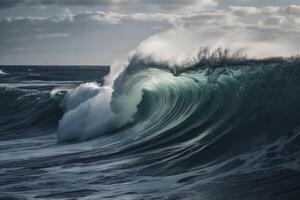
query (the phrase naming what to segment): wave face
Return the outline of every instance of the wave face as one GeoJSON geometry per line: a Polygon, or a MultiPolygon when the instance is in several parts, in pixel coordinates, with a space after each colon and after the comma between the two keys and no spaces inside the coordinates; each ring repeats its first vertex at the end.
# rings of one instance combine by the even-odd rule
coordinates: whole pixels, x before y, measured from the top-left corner
{"type": "MultiPolygon", "coordinates": [[[[31,99],[22,101],[22,107],[17,107],[21,117],[16,120],[20,127],[36,127],[37,120],[41,124],[51,124],[50,129],[43,125],[38,135],[25,135],[21,143],[19,137],[2,139],[1,148],[8,146],[9,150],[1,156],[1,173],[12,180],[8,185],[2,185],[4,196],[45,198],[135,199],[295,199],[300,195],[299,181],[300,157],[300,106],[300,58],[251,60],[243,58],[201,60],[189,66],[170,66],[165,63],[158,63],[150,59],[142,59],[135,56],[115,80],[112,86],[94,82],[84,83],[60,93],[60,86],[48,89],[46,101],[38,104],[31,99]],[[29,123],[19,120],[22,118],[30,119],[29,123]],[[46,116],[57,116],[50,119],[46,116]],[[17,143],[22,145],[14,147],[17,143]],[[57,129],[55,134],[53,128],[57,129]]],[[[11,132],[15,126],[4,120],[14,116],[17,111],[2,118],[3,124],[9,124],[11,132]]],[[[3,95],[10,94],[6,88],[3,95]]],[[[4,105],[10,105],[8,100],[4,105]]],[[[5,108],[10,111],[10,107],[5,108]]]]}

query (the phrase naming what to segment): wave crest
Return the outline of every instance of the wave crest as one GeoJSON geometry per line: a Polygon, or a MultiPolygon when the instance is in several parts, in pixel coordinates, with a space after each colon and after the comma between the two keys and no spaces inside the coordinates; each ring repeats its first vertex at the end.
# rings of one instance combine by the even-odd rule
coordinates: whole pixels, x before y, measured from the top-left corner
{"type": "MultiPolygon", "coordinates": [[[[292,70],[296,70],[296,66],[300,66],[300,58],[290,58],[247,59],[245,55],[241,55],[236,53],[229,55],[227,50],[223,50],[219,48],[211,53],[206,48],[199,51],[198,57],[185,66],[171,66],[167,63],[160,63],[154,60],[141,58],[137,55],[132,57],[128,65],[125,66],[123,71],[120,71],[112,86],[100,86],[94,83],[83,84],[71,92],[65,97],[64,104],[66,112],[59,125],[58,132],[59,141],[76,140],[86,140],[109,132],[113,132],[125,125],[129,124],[134,130],[128,128],[127,132],[141,132],[141,129],[135,127],[142,127],[150,132],[159,129],[165,131],[182,123],[188,118],[202,112],[198,110],[204,107],[207,103],[214,102],[216,110],[220,105],[222,109],[226,107],[227,102],[233,101],[237,104],[246,102],[247,96],[251,94],[246,92],[245,100],[241,100],[244,88],[254,87],[252,82],[257,82],[263,84],[270,75],[274,82],[268,82],[265,84],[278,84],[278,77],[286,78],[287,74],[292,70]],[[224,100],[229,93],[231,100],[224,100]],[[226,90],[228,94],[224,93],[226,90]]],[[[203,120],[202,118],[196,120],[197,123],[203,120]]],[[[225,116],[220,116],[223,121],[225,116]]],[[[209,116],[212,114],[206,113],[205,115],[209,116]]]]}

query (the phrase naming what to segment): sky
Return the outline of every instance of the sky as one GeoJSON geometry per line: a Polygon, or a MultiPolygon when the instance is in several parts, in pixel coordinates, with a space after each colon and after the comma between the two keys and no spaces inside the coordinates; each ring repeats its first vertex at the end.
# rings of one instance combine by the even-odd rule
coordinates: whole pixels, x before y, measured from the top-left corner
{"type": "Polygon", "coordinates": [[[67,64],[80,65],[109,65],[116,59],[127,57],[130,52],[140,53],[146,56],[152,55],[161,60],[173,60],[182,61],[194,50],[204,46],[229,48],[243,50],[254,57],[286,56],[299,54],[300,40],[300,0],[0,0],[0,64],[30,64],[61,65],[67,64]]]}

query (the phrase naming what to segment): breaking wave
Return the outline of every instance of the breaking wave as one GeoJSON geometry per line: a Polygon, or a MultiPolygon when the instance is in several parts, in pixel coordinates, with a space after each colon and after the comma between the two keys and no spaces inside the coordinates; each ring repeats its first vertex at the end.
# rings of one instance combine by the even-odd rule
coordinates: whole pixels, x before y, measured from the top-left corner
{"type": "Polygon", "coordinates": [[[6,75],[8,73],[3,72],[5,71],[0,70],[0,75],[6,75]]]}
{"type": "Polygon", "coordinates": [[[219,133],[213,137],[215,129],[225,130],[229,131],[253,123],[260,123],[260,117],[269,115],[276,110],[293,110],[292,105],[287,102],[288,96],[292,95],[295,104],[300,96],[296,95],[299,88],[295,82],[299,80],[299,58],[290,58],[248,59],[237,54],[229,58],[225,51],[219,49],[211,54],[203,50],[199,53],[197,58],[182,66],[176,65],[171,66],[167,63],[157,62],[150,58],[142,58],[137,55],[133,56],[122,72],[117,77],[111,86],[101,86],[94,83],[83,84],[68,94],[64,100],[65,113],[59,124],[58,133],[58,141],[78,140],[86,140],[104,134],[118,132],[127,132],[138,135],[159,135],[179,129],[184,133],[193,128],[201,130],[197,137],[212,137],[216,140],[224,134],[219,133]],[[277,95],[281,98],[271,98],[277,95]]]}
{"type": "MultiPolygon", "coordinates": [[[[300,145],[300,106],[300,57],[284,58],[252,59],[239,55],[228,56],[226,52],[220,50],[207,54],[204,49],[197,57],[184,64],[160,62],[151,57],[134,54],[126,65],[114,69],[106,78],[106,83],[86,81],[75,88],[57,85],[50,91],[38,82],[39,87],[19,85],[15,88],[10,84],[0,85],[1,100],[0,111],[2,140],[9,138],[29,137],[25,146],[20,145],[20,154],[14,150],[21,144],[18,140],[11,141],[11,155],[17,154],[20,159],[15,161],[13,156],[3,156],[5,167],[10,170],[10,166],[22,171],[24,167],[28,167],[28,173],[44,174],[24,180],[21,184],[30,186],[33,178],[38,186],[41,182],[41,176],[53,189],[53,195],[69,195],[73,197],[95,195],[95,199],[107,199],[122,197],[133,199],[190,199],[202,197],[208,199],[291,199],[299,193],[300,145]],[[51,140],[54,131],[57,135],[58,144],[55,137],[51,140]],[[37,147],[26,147],[33,142],[37,147]],[[42,137],[37,139],[31,138],[36,135],[42,137]],[[82,188],[93,188],[93,190],[82,190],[82,188]],[[81,190],[74,191],[73,185],[81,190]]],[[[42,185],[39,194],[45,195],[45,189],[42,185]]],[[[19,179],[11,187],[15,189],[19,179]]],[[[6,143],[2,143],[2,148],[7,148],[6,143]]],[[[18,172],[11,175],[19,177],[18,172]]]]}

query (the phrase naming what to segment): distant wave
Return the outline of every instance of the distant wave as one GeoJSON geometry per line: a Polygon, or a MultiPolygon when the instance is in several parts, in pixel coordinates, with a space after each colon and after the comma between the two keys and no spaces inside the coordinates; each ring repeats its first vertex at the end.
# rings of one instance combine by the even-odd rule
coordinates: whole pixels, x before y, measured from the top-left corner
{"type": "Polygon", "coordinates": [[[8,73],[3,72],[5,71],[0,70],[0,75],[6,75],[8,73]]]}

